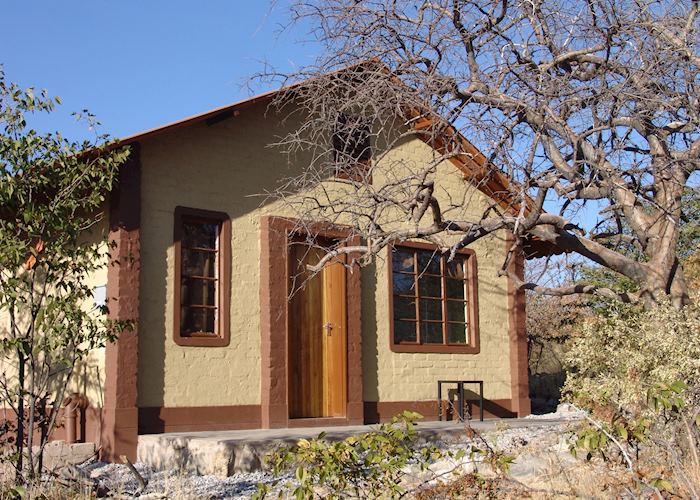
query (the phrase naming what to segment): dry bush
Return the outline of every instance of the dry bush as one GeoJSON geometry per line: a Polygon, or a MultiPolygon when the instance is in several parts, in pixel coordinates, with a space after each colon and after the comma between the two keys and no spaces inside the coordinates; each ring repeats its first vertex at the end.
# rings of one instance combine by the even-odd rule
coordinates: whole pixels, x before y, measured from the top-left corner
{"type": "MultiPolygon", "coordinates": [[[[700,381],[700,343],[697,336],[700,331],[700,306],[697,302],[679,310],[668,304],[646,311],[629,305],[613,304],[599,317],[590,319],[583,324],[581,333],[567,355],[569,374],[565,389],[574,396],[575,402],[589,407],[588,399],[599,404],[611,404],[620,408],[637,405],[651,387],[660,383],[670,384],[679,381],[694,385],[700,381]]],[[[689,396],[695,393],[689,390],[689,396]]]]}
{"type": "Polygon", "coordinates": [[[34,499],[39,500],[87,500],[95,498],[91,491],[83,491],[79,488],[66,487],[54,482],[48,483],[36,480],[24,486],[18,486],[11,482],[0,484],[0,500],[34,499]]]}
{"type": "Polygon", "coordinates": [[[700,248],[687,258],[683,264],[684,271],[686,272],[688,281],[688,286],[691,291],[697,295],[700,295],[700,248]]]}
{"type": "Polygon", "coordinates": [[[578,431],[572,449],[584,452],[587,458],[600,461],[609,466],[604,472],[615,477],[614,486],[641,495],[663,492],[685,498],[698,498],[700,494],[700,463],[698,459],[700,439],[700,343],[697,338],[700,327],[700,306],[697,302],[679,310],[668,303],[645,312],[633,306],[610,305],[600,316],[586,322],[568,354],[569,374],[566,384],[567,396],[574,402],[590,411],[589,424],[578,431]]]}

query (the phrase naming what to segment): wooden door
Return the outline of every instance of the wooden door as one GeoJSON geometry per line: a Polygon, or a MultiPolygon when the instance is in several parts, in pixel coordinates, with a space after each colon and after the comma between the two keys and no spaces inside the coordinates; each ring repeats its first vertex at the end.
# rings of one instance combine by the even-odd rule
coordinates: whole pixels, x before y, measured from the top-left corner
{"type": "Polygon", "coordinates": [[[289,360],[288,383],[289,418],[334,417],[345,416],[347,395],[346,278],[346,270],[341,262],[331,263],[313,277],[306,269],[306,265],[315,265],[324,254],[322,250],[296,243],[291,246],[291,276],[290,291],[293,292],[289,308],[288,345],[289,360]]]}

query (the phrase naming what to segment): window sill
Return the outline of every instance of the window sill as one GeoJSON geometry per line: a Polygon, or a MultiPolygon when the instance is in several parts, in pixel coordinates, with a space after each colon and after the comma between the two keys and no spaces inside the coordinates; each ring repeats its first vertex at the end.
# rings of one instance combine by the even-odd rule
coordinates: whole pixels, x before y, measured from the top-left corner
{"type": "Polygon", "coordinates": [[[401,353],[431,353],[454,354],[478,354],[480,351],[480,345],[455,345],[433,344],[397,344],[391,343],[390,347],[392,352],[401,353]]]}
{"type": "Polygon", "coordinates": [[[224,347],[229,345],[230,339],[227,337],[212,336],[212,337],[195,336],[191,337],[175,336],[174,339],[175,343],[180,346],[205,347],[224,347]]]}

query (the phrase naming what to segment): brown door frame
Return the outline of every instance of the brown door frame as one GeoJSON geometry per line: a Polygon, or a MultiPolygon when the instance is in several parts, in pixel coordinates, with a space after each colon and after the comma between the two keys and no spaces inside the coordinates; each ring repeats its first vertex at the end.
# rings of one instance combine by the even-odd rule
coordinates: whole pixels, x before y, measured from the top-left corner
{"type": "Polygon", "coordinates": [[[305,227],[305,231],[324,238],[346,240],[348,245],[359,245],[359,236],[353,236],[349,228],[335,225],[317,224],[301,224],[295,219],[271,216],[261,217],[260,299],[261,311],[261,418],[262,428],[276,428],[327,425],[354,425],[363,423],[361,336],[361,290],[360,271],[347,273],[346,289],[347,301],[347,401],[345,417],[312,418],[306,419],[289,419],[288,390],[288,361],[287,344],[289,311],[288,306],[289,258],[288,244],[292,235],[305,234],[298,228],[305,227]]]}

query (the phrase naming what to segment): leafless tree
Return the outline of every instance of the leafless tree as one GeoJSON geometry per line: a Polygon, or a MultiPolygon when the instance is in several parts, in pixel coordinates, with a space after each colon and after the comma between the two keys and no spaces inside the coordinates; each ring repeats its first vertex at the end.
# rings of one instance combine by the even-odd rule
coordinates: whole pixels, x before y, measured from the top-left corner
{"type": "Polygon", "coordinates": [[[312,37],[323,45],[324,53],[314,64],[292,74],[263,73],[290,85],[275,103],[300,125],[277,143],[308,164],[303,173],[287,180],[276,195],[294,205],[306,220],[350,223],[362,238],[362,245],[331,248],[322,264],[339,253],[358,252],[367,260],[393,241],[414,237],[437,243],[443,251],[452,252],[496,231],[509,230],[516,236],[508,260],[520,249],[530,252],[535,244],[552,245],[623,275],[638,285],[639,294],[622,294],[610,289],[592,285],[547,286],[528,281],[518,281],[523,288],[550,295],[589,293],[651,304],[668,295],[678,306],[688,302],[687,285],[675,250],[683,208],[681,198],[700,166],[700,121],[698,1],[650,0],[296,0],[292,7],[292,25],[312,28],[312,37]],[[437,165],[447,159],[459,165],[471,181],[495,200],[480,216],[469,220],[455,216],[468,199],[439,200],[440,180],[435,174],[437,165]],[[423,165],[408,165],[391,154],[395,144],[416,137],[434,146],[435,155],[423,165]],[[300,200],[291,195],[311,188],[314,194],[300,200]],[[375,169],[379,164],[389,165],[380,176],[375,169]],[[444,238],[445,234],[458,235],[457,241],[444,238]]]}

